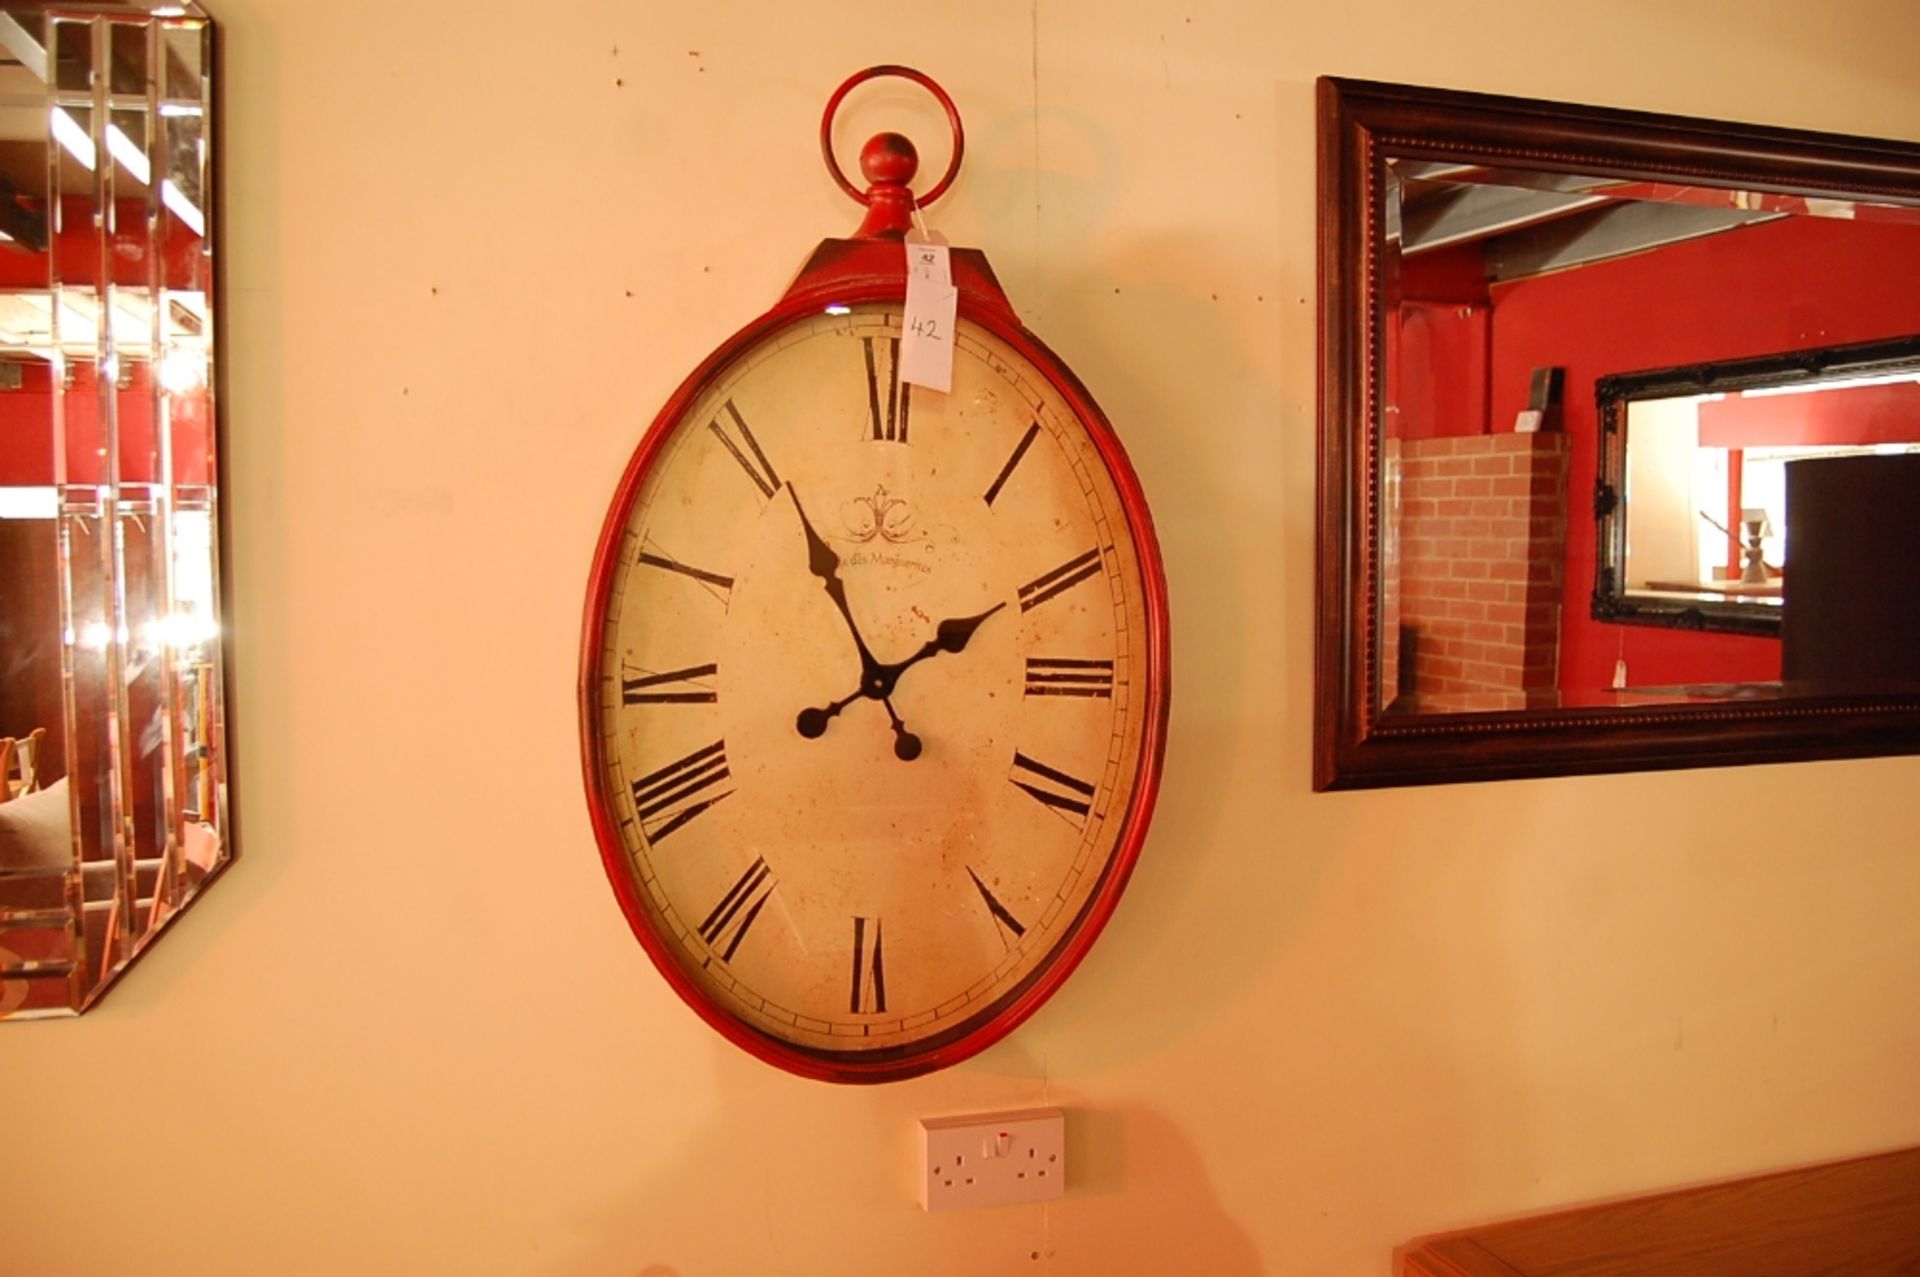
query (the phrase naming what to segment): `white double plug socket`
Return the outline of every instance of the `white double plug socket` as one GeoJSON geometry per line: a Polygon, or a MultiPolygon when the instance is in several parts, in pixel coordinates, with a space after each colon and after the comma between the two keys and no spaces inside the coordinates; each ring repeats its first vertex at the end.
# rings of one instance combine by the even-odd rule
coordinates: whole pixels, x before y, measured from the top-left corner
{"type": "Polygon", "coordinates": [[[1047,1200],[1064,1196],[1066,1172],[1063,1111],[1057,1109],[1038,1109],[927,1119],[921,1121],[923,1151],[919,1189],[920,1204],[928,1211],[961,1209],[1047,1200]]]}

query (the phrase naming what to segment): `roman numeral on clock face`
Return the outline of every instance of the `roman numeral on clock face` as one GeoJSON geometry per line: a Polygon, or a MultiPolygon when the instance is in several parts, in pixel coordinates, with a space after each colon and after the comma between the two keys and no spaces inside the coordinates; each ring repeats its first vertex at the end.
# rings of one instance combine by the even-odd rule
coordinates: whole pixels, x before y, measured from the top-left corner
{"type": "Polygon", "coordinates": [[[730,577],[686,564],[656,549],[643,546],[635,562],[678,574],[694,581],[724,604],[729,602],[734,579],[730,577]]]}
{"type": "Polygon", "coordinates": [[[1026,928],[1002,903],[969,865],[966,871],[993,918],[1004,943],[1010,944],[1007,939],[1008,933],[1017,938],[1024,935],[1026,928]]]}
{"type": "Polygon", "coordinates": [[[770,897],[777,884],[763,858],[756,858],[701,924],[697,932],[723,961],[731,961],[748,931],[770,897]]]}
{"type": "Polygon", "coordinates": [[[911,385],[901,383],[899,375],[900,338],[863,337],[866,376],[869,398],[871,440],[908,443],[911,385]],[[886,367],[884,417],[882,410],[882,381],[878,369],[883,354],[886,367]]]}
{"type": "Polygon", "coordinates": [[[849,1009],[852,1014],[883,1013],[887,1011],[883,961],[881,919],[855,916],[853,922],[852,968],[849,1009]]]}
{"type": "Polygon", "coordinates": [[[677,670],[622,677],[622,703],[629,705],[651,703],[717,703],[717,692],[699,680],[717,676],[717,664],[707,664],[677,670]]]}
{"type": "Polygon", "coordinates": [[[1029,696],[1058,696],[1088,698],[1111,698],[1114,682],[1114,662],[1110,660],[1059,658],[1027,658],[1025,694],[1029,696]]]}
{"type": "Polygon", "coordinates": [[[1011,782],[1048,808],[1071,822],[1077,816],[1083,822],[1091,809],[1091,801],[1097,791],[1094,785],[1036,761],[1016,751],[1014,755],[1014,774],[1009,777],[1011,782]]]}
{"type": "Polygon", "coordinates": [[[1091,578],[1101,571],[1100,552],[1096,546],[1020,588],[1018,592],[1022,611],[1029,611],[1081,582],[1091,578]]]}
{"type": "Polygon", "coordinates": [[[723,742],[717,741],[633,782],[631,788],[636,812],[650,844],[656,844],[734,792],[731,787],[721,788],[730,778],[723,742]]]}
{"type": "Polygon", "coordinates": [[[770,499],[781,485],[780,480],[732,401],[727,399],[722,406],[731,421],[732,430],[740,436],[738,442],[717,417],[709,423],[709,428],[765,497],[770,499]]]}
{"type": "Polygon", "coordinates": [[[983,498],[986,504],[991,507],[1012,473],[1026,454],[1041,429],[1036,421],[1030,424],[1011,454],[985,493],[983,498]]]}

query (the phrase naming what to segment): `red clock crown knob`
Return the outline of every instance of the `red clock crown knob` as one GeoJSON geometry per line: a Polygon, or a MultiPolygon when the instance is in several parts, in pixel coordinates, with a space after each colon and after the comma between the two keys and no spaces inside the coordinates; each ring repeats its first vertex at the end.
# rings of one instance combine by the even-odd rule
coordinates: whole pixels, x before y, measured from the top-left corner
{"type": "Polygon", "coordinates": [[[883,132],[872,137],[862,149],[860,159],[861,171],[871,185],[886,184],[908,185],[918,171],[918,152],[909,138],[895,132],[883,132]]]}
{"type": "Polygon", "coordinates": [[[949,95],[926,74],[905,66],[882,65],[865,69],[848,78],[829,99],[820,126],[821,151],[829,171],[842,190],[869,210],[854,238],[900,238],[911,227],[913,208],[933,203],[949,189],[959,169],[964,151],[964,135],[957,109],[949,95]],[[918,153],[910,139],[896,132],[877,133],[861,150],[860,167],[870,186],[863,192],[848,179],[834,155],[832,145],[832,123],[839,106],[851,89],[867,80],[888,75],[908,79],[927,89],[941,104],[947,114],[953,137],[953,153],[946,173],[917,202],[908,184],[918,172],[918,153]]]}

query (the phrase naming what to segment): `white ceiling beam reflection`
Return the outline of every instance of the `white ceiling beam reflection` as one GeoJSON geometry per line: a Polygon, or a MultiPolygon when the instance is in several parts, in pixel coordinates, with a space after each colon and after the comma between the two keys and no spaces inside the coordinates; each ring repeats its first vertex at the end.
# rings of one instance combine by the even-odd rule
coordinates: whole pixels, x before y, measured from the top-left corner
{"type": "Polygon", "coordinates": [[[1461,186],[1430,193],[1401,208],[1401,245],[1404,254],[1425,252],[1521,229],[1607,203],[1606,196],[1574,193],[1547,193],[1496,186],[1461,186]]]}
{"type": "Polygon", "coordinates": [[[1486,252],[1487,276],[1493,281],[1517,279],[1636,254],[1660,247],[1778,219],[1787,214],[1633,201],[1620,201],[1574,218],[1543,223],[1489,242],[1486,252]]]}
{"type": "Polygon", "coordinates": [[[26,30],[12,13],[0,12],[0,45],[18,61],[44,83],[49,78],[45,49],[26,30]]]}

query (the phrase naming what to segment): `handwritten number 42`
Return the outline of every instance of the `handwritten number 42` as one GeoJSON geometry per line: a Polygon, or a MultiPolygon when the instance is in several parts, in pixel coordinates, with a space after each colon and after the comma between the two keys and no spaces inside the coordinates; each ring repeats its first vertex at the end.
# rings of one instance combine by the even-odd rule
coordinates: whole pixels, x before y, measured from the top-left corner
{"type": "Polygon", "coordinates": [[[938,330],[937,321],[929,318],[916,318],[911,326],[911,330],[915,336],[927,339],[938,340],[940,336],[938,330]]]}

